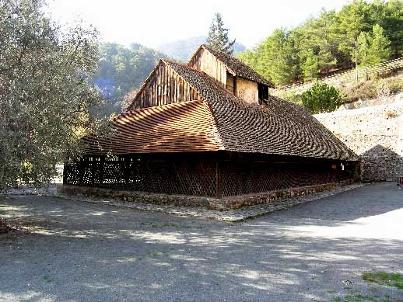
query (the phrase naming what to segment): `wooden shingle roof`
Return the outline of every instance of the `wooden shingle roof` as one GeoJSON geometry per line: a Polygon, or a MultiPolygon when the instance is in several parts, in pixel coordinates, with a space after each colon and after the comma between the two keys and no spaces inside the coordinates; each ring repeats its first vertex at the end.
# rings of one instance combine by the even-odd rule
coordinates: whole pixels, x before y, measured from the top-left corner
{"type": "Polygon", "coordinates": [[[119,154],[163,152],[188,152],[217,151],[222,150],[234,152],[240,152],[333,159],[352,161],[358,160],[357,156],[311,115],[298,105],[270,96],[265,105],[249,104],[229,92],[219,82],[202,72],[174,62],[162,61],[182,79],[198,92],[201,99],[165,105],[133,110],[119,115],[112,123],[114,131],[106,138],[85,137],[87,154],[104,154],[108,152],[119,154]]]}
{"type": "Polygon", "coordinates": [[[264,105],[249,104],[233,95],[216,81],[204,73],[176,63],[168,62],[171,67],[195,88],[209,105],[215,120],[222,144],[222,148],[227,151],[260,153],[334,159],[345,160],[358,160],[357,156],[343,143],[310,114],[300,106],[271,96],[264,105]]]}
{"type": "Polygon", "coordinates": [[[185,152],[218,151],[222,147],[214,121],[209,108],[206,102],[197,100],[188,102],[170,104],[161,106],[156,106],[129,111],[118,116],[112,121],[112,128],[110,133],[105,137],[100,137],[88,136],[83,139],[85,143],[85,153],[95,155],[105,154],[108,152],[118,155],[134,153],[163,152],[185,152]]]}
{"type": "Polygon", "coordinates": [[[194,56],[195,57],[201,48],[204,48],[212,54],[226,66],[228,70],[232,75],[237,76],[259,83],[266,85],[270,87],[274,87],[274,84],[264,78],[251,68],[241,61],[233,56],[223,52],[214,49],[207,45],[203,44],[199,48],[192,57],[190,60],[191,62],[194,56]]]}

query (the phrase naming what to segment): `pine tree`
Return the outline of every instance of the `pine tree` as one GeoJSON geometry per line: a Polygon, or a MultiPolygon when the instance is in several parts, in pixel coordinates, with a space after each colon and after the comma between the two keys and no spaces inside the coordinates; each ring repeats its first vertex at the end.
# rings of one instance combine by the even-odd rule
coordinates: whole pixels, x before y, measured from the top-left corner
{"type": "Polygon", "coordinates": [[[224,27],[224,24],[220,13],[216,13],[211,24],[207,40],[207,44],[214,49],[225,52],[225,53],[232,54],[233,52],[233,46],[236,40],[230,42],[228,36],[228,29],[224,27]]]}
{"type": "Polygon", "coordinates": [[[370,64],[378,64],[388,59],[389,59],[391,53],[390,46],[390,42],[388,38],[384,34],[384,30],[380,25],[376,24],[373,28],[372,35],[369,46],[368,53],[368,60],[370,64]]]}
{"type": "Polygon", "coordinates": [[[384,34],[383,28],[377,24],[373,28],[372,33],[365,32],[361,32],[357,40],[357,57],[358,61],[361,66],[368,66],[378,64],[388,59],[389,59],[391,53],[390,46],[390,41],[384,34]]]}
{"type": "Polygon", "coordinates": [[[368,4],[363,0],[356,0],[345,6],[341,10],[338,14],[337,22],[338,42],[338,47],[340,51],[346,55],[350,56],[351,62],[354,62],[357,67],[358,61],[358,38],[361,32],[367,32],[371,29],[370,18],[369,13],[370,13],[368,4]]]}
{"type": "Polygon", "coordinates": [[[358,46],[357,52],[357,56],[358,56],[357,60],[360,66],[366,66],[370,65],[369,58],[368,53],[369,55],[369,42],[370,38],[369,34],[365,32],[361,32],[357,40],[357,48],[358,46]]]}
{"type": "Polygon", "coordinates": [[[307,53],[305,62],[303,62],[302,67],[303,74],[304,78],[309,80],[318,78],[319,70],[319,60],[318,56],[314,54],[312,50],[311,50],[307,53]]]}
{"type": "Polygon", "coordinates": [[[262,59],[262,69],[267,70],[263,75],[272,80],[276,85],[283,85],[292,82],[297,73],[298,61],[297,55],[293,40],[288,30],[283,29],[279,29],[274,31],[272,35],[262,43],[261,49],[257,49],[262,59]]]}

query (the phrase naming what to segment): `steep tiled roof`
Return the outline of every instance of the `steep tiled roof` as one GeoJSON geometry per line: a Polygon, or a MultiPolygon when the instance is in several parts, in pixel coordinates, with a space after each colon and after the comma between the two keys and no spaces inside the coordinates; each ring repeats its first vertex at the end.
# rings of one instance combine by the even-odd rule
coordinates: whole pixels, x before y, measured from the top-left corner
{"type": "Polygon", "coordinates": [[[126,112],[121,114],[112,121],[112,129],[110,134],[105,137],[97,137],[89,136],[84,138],[87,154],[106,154],[108,151],[114,154],[121,154],[151,152],[181,152],[204,151],[216,151],[220,149],[222,145],[218,136],[217,129],[207,103],[203,101],[191,101],[189,102],[177,103],[155,107],[150,107],[126,112]]]}
{"type": "Polygon", "coordinates": [[[218,82],[204,73],[183,65],[171,62],[163,61],[200,94],[201,100],[177,103],[129,111],[118,116],[113,122],[114,132],[106,138],[87,137],[87,154],[98,154],[110,151],[116,154],[122,154],[152,152],[174,152],[215,151],[222,150],[236,152],[243,152],[344,160],[357,160],[356,155],[350,150],[328,130],[300,106],[271,96],[264,105],[249,104],[233,95],[218,82]]]}
{"type": "Polygon", "coordinates": [[[232,56],[220,51],[215,50],[207,45],[203,44],[200,48],[206,49],[211,53],[219,60],[228,68],[230,72],[237,76],[250,80],[266,85],[270,87],[274,87],[274,85],[270,82],[265,79],[255,71],[244,63],[238,59],[232,56]]]}
{"type": "Polygon", "coordinates": [[[221,140],[223,149],[228,151],[262,153],[282,155],[288,155],[319,158],[326,158],[346,160],[358,160],[355,154],[312,116],[304,110],[301,106],[270,96],[265,105],[257,105],[249,104],[231,94],[218,83],[204,73],[176,63],[168,62],[171,67],[197,90],[209,105],[212,111],[221,140]]]}

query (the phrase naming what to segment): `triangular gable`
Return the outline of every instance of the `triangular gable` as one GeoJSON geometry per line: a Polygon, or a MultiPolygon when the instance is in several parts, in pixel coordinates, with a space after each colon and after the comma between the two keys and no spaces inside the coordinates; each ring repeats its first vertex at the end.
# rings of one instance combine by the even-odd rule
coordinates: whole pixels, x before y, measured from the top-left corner
{"type": "Polygon", "coordinates": [[[128,109],[129,110],[140,108],[145,108],[153,106],[158,106],[181,102],[191,101],[200,99],[199,94],[184,79],[169,66],[165,60],[160,60],[147,78],[143,83],[128,109]]]}

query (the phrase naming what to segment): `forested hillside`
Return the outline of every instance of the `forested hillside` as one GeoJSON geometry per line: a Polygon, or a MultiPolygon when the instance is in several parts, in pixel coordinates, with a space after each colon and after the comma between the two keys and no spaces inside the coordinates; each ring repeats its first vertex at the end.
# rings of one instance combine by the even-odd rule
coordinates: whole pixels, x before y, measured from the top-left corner
{"type": "MultiPolygon", "coordinates": [[[[272,82],[279,86],[299,82],[307,81],[344,70],[356,66],[369,66],[403,55],[403,2],[398,0],[365,2],[360,0],[349,3],[338,11],[322,11],[319,16],[309,19],[296,28],[288,29],[280,28],[276,30],[254,49],[238,53],[246,48],[237,42],[234,46],[234,54],[272,82]]],[[[133,44],[128,47],[113,43],[101,44],[100,49],[101,59],[94,81],[101,90],[106,100],[106,104],[103,109],[105,114],[121,111],[124,96],[139,87],[161,57],[169,57],[182,61],[186,61],[199,45],[206,42],[206,36],[200,36],[161,45],[158,51],[145,47],[139,44],[133,44]]]]}
{"type": "Polygon", "coordinates": [[[294,82],[313,79],[355,66],[366,66],[379,63],[386,60],[402,56],[403,50],[403,2],[399,0],[392,0],[387,2],[379,1],[368,2],[362,1],[354,1],[344,7],[339,11],[322,11],[319,16],[308,20],[296,28],[290,29],[281,28],[276,30],[254,49],[244,52],[239,55],[241,59],[268,79],[279,85],[289,84],[294,82]]]}
{"type": "Polygon", "coordinates": [[[99,67],[94,77],[94,81],[97,86],[101,90],[103,95],[106,100],[106,103],[103,109],[106,114],[121,111],[121,102],[126,94],[133,89],[138,88],[154,67],[160,58],[163,58],[167,56],[152,49],[143,46],[139,44],[133,44],[128,47],[114,43],[106,43],[100,45],[100,54],[101,58],[99,63],[99,67]]]}

